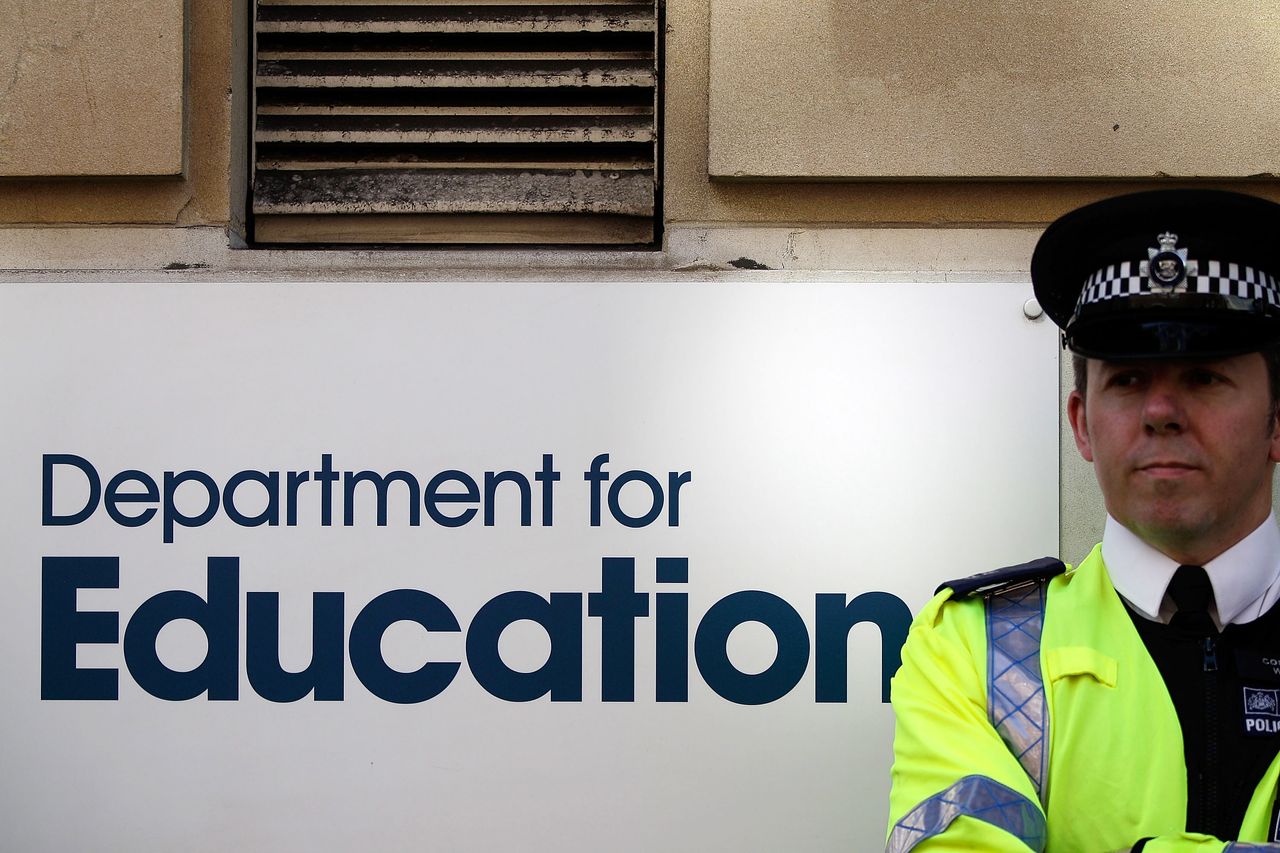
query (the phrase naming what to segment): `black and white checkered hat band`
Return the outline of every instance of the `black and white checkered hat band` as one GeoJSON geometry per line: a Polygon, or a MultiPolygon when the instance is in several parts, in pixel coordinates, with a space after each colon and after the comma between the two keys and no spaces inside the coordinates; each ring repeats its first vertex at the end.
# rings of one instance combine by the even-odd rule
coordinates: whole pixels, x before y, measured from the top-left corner
{"type": "Polygon", "coordinates": [[[1262,301],[1273,307],[1280,306],[1280,288],[1273,276],[1261,270],[1239,264],[1215,261],[1201,261],[1189,264],[1185,283],[1172,288],[1158,284],[1152,288],[1149,276],[1142,274],[1147,262],[1132,261],[1111,265],[1097,271],[1087,279],[1076,306],[1077,313],[1082,306],[1114,298],[1152,293],[1165,293],[1174,292],[1230,296],[1262,301]]]}

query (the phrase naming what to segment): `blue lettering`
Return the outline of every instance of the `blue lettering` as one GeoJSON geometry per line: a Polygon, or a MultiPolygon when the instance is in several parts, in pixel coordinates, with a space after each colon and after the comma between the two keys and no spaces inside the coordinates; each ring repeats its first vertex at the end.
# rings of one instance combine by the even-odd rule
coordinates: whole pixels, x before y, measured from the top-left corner
{"type": "Polygon", "coordinates": [[[117,505],[123,503],[157,502],[159,498],[158,486],[153,479],[142,471],[134,470],[126,470],[114,476],[108,484],[103,503],[110,518],[118,524],[127,527],[136,527],[144,525],[153,518],[157,510],[153,507],[145,509],[136,516],[129,516],[120,511],[117,505]],[[120,493],[121,486],[131,481],[140,483],[144,490],[140,493],[134,492],[120,493]]]}
{"type": "Polygon", "coordinates": [[[297,526],[297,518],[298,490],[300,486],[310,480],[310,472],[288,471],[286,475],[287,492],[286,499],[286,526],[297,526]]]}
{"type": "Polygon", "coordinates": [[[560,473],[554,470],[552,454],[542,454],[542,469],[534,473],[534,479],[541,485],[542,509],[542,526],[552,526],[553,520],[553,484],[561,479],[560,473]]]}
{"type": "Polygon", "coordinates": [[[691,481],[691,471],[684,472],[669,472],[668,477],[669,506],[668,517],[668,526],[673,527],[679,526],[679,496],[681,487],[691,481]]]}
{"type": "Polygon", "coordinates": [[[601,525],[601,484],[609,479],[610,475],[602,467],[609,462],[610,457],[609,453],[600,453],[593,459],[589,470],[584,473],[584,478],[590,485],[589,507],[590,511],[590,526],[597,527],[601,525]]]}
{"type": "MultiPolygon", "coordinates": [[[[344,699],[345,653],[357,678],[373,694],[391,703],[418,703],[436,697],[452,683],[462,663],[430,661],[408,674],[394,669],[382,658],[381,642],[387,628],[398,621],[413,621],[430,632],[461,632],[458,620],[443,601],[420,589],[397,589],[375,597],[357,614],[345,639],[343,592],[312,593],[311,660],[303,670],[287,671],[280,661],[280,594],[250,591],[245,597],[245,669],[251,689],[269,702],[295,702],[309,695],[318,702],[344,699]]],[[[144,601],[129,618],[123,635],[123,657],[128,670],[141,689],[163,700],[182,701],[205,693],[211,701],[238,699],[240,561],[235,557],[208,558],[206,596],[183,590],[161,592],[144,601]],[[208,651],[199,666],[187,672],[171,670],[159,658],[156,641],[164,626],[182,618],[195,623],[207,638],[208,651]]],[[[514,591],[500,594],[481,606],[465,633],[466,662],[479,686],[505,701],[524,702],[548,696],[552,702],[582,701],[584,612],[583,593],[514,591]],[[498,645],[504,631],[518,620],[536,622],[551,640],[548,659],[532,672],[515,671],[501,657],[498,645]]],[[[763,591],[742,591],[722,597],[701,617],[693,636],[693,657],[704,682],[723,699],[748,706],[773,702],[792,691],[807,671],[811,639],[802,617],[782,598],[763,591]],[[769,668],[755,674],[739,671],[728,658],[727,643],[732,632],[745,621],[762,623],[774,636],[778,650],[769,668]]],[[[118,669],[76,667],[78,645],[120,643],[120,613],[76,610],[79,589],[119,589],[119,557],[49,557],[43,559],[41,614],[41,698],[115,700],[118,696],[118,669]]],[[[848,701],[849,635],[856,624],[869,621],[880,629],[881,697],[886,701],[912,616],[908,607],[894,595],[873,590],[848,601],[846,594],[820,593],[815,598],[815,699],[824,703],[848,701]]],[[[604,557],[599,590],[586,594],[587,616],[600,619],[601,701],[635,702],[637,619],[650,616],[649,593],[636,590],[635,557],[604,557]]],[[[687,592],[659,588],[654,597],[655,700],[661,703],[689,701],[690,614],[687,592]]],[[[659,557],[654,578],[659,586],[689,583],[688,557],[659,557]]],[[[1274,730],[1273,723],[1246,723],[1250,731],[1274,730]]],[[[124,472],[112,482],[142,481],[134,472],[124,472]]]]}
{"type": "Polygon", "coordinates": [[[552,593],[549,600],[527,591],[515,591],[502,594],[490,600],[477,612],[467,632],[466,649],[468,664],[478,683],[493,696],[509,701],[531,701],[549,693],[552,701],[582,701],[582,595],[578,593],[552,593]],[[522,620],[530,620],[542,626],[551,639],[551,650],[547,660],[538,670],[526,673],[511,669],[501,658],[498,647],[500,635],[510,624],[522,620]]]}
{"type": "Polygon", "coordinates": [[[279,594],[274,592],[251,592],[246,595],[246,671],[249,682],[257,694],[270,701],[283,703],[297,701],[312,692],[316,701],[341,701],[344,697],[344,595],[340,592],[315,592],[312,596],[312,658],[307,667],[298,673],[283,670],[279,657],[279,594]]]}
{"type": "Polygon", "coordinates": [[[279,488],[279,472],[265,472],[254,470],[243,470],[232,476],[228,481],[224,489],[222,504],[227,516],[237,525],[249,527],[262,525],[277,526],[279,522],[278,492],[279,488]],[[259,483],[266,491],[267,503],[263,511],[254,516],[245,516],[236,506],[234,497],[240,485],[249,481],[259,483]]]}
{"type": "Polygon", "coordinates": [[[332,486],[338,480],[339,475],[332,467],[332,453],[322,453],[321,469],[315,472],[315,480],[321,484],[321,526],[332,526],[332,486]]]}
{"type": "Polygon", "coordinates": [[[124,655],[127,667],[136,682],[151,695],[170,701],[186,700],[207,692],[209,700],[234,700],[238,698],[239,664],[239,558],[209,557],[208,561],[207,599],[189,591],[175,590],[160,593],[143,602],[129,620],[124,633],[124,655]],[[160,660],[156,647],[156,640],[163,626],[180,618],[195,622],[205,633],[207,641],[207,656],[195,669],[184,672],[171,670],[160,660]]]}
{"type": "Polygon", "coordinates": [[[171,471],[164,472],[164,495],[162,521],[164,543],[173,543],[174,523],[188,528],[201,526],[212,520],[216,514],[219,506],[219,489],[214,480],[207,474],[201,471],[189,470],[178,473],[171,471]],[[204,487],[206,494],[205,509],[195,516],[188,516],[177,509],[175,502],[175,493],[180,486],[189,482],[197,483],[204,487]]]}
{"type": "Polygon", "coordinates": [[[71,454],[45,454],[43,458],[42,473],[42,526],[67,526],[79,524],[89,518],[97,507],[101,491],[100,479],[96,470],[85,458],[71,454]],[[89,486],[89,496],[84,507],[72,514],[60,516],[54,514],[54,473],[53,468],[57,465],[71,466],[78,469],[84,474],[89,486]]]}
{"type": "Polygon", "coordinates": [[[475,481],[466,473],[456,470],[447,470],[436,475],[429,481],[424,498],[428,514],[434,522],[446,527],[460,527],[468,523],[477,514],[477,509],[473,507],[465,509],[458,516],[449,516],[440,511],[437,505],[443,503],[476,502],[480,497],[479,489],[475,481]],[[440,493],[440,488],[449,481],[460,482],[466,490],[462,493],[440,493]]]}
{"type": "Polygon", "coordinates": [[[384,477],[371,470],[357,472],[347,472],[344,481],[344,525],[353,527],[355,510],[354,489],[360,481],[369,481],[375,485],[377,502],[376,508],[377,516],[376,523],[380,528],[388,524],[388,486],[391,481],[401,481],[407,486],[409,498],[409,526],[420,526],[420,487],[416,478],[411,474],[402,470],[392,471],[384,477]]]}
{"type": "Polygon", "coordinates": [[[358,614],[352,627],[349,646],[352,667],[362,684],[374,694],[387,701],[403,704],[419,703],[434,697],[448,687],[460,666],[457,662],[428,662],[413,673],[399,672],[386,664],[381,652],[382,637],[388,627],[395,622],[404,620],[416,622],[428,631],[458,632],[460,627],[452,612],[440,599],[420,590],[400,589],[384,593],[374,599],[358,614]]]}
{"type": "MultiPolygon", "coordinates": [[[[514,471],[491,472],[485,472],[484,501],[484,511],[483,524],[487,527],[495,526],[495,498],[497,485],[503,482],[510,482],[516,484],[520,492],[521,497],[520,508],[520,524],[527,527],[531,525],[531,486],[527,478],[521,473],[514,471]]],[[[544,515],[546,509],[544,504],[544,515]]]]}
{"type": "Polygon", "coordinates": [[[861,594],[846,606],[844,594],[816,594],[815,691],[817,702],[847,702],[848,635],[853,626],[861,622],[871,622],[879,628],[881,636],[881,702],[889,703],[891,679],[901,665],[901,650],[912,620],[912,615],[905,602],[890,593],[875,591],[861,594]]]}
{"type": "Polygon", "coordinates": [[[601,618],[602,652],[602,697],[604,701],[634,702],[635,662],[635,618],[649,615],[648,596],[635,591],[635,558],[605,557],[602,561],[601,591],[588,594],[588,615],[601,618]]]}
{"type": "MultiPolygon", "coordinates": [[[[655,696],[657,702],[688,702],[689,613],[687,593],[657,592],[656,597],[655,630],[656,655],[655,696]]],[[[688,559],[684,557],[658,557],[656,563],[656,579],[659,584],[684,584],[688,582],[688,559]]]]}
{"type": "Polygon", "coordinates": [[[625,526],[632,528],[648,527],[661,513],[664,503],[662,486],[654,476],[642,470],[629,470],[620,475],[610,486],[608,493],[608,505],[613,518],[625,526]],[[635,481],[643,483],[649,489],[649,509],[640,516],[631,516],[622,509],[619,496],[623,486],[635,481]]]}
{"type": "Polygon", "coordinates": [[[736,703],[750,705],[764,704],[777,700],[794,688],[807,668],[810,650],[809,637],[802,618],[786,601],[770,593],[758,591],[744,591],[729,595],[714,604],[700,623],[695,636],[695,658],[703,679],[720,696],[736,703]],[[776,639],[777,653],[774,661],[766,670],[757,674],[742,673],[734,667],[727,654],[727,642],[730,634],[739,624],[755,620],[768,627],[776,639]]]}
{"type": "Polygon", "coordinates": [[[115,557],[61,557],[45,556],[42,561],[41,639],[41,700],[116,700],[118,696],[118,671],[113,668],[76,668],[76,647],[80,644],[114,644],[118,642],[119,616],[116,612],[76,611],[77,590],[84,588],[119,588],[119,559],[115,557]]]}

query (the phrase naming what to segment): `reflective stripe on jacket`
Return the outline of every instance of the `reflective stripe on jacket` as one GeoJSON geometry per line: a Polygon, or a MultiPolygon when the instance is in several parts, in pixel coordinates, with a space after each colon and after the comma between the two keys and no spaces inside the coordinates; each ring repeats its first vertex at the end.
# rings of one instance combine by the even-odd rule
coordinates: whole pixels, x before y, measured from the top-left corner
{"type": "Polygon", "coordinates": [[[1280,850],[1280,845],[1255,846],[1268,840],[1280,760],[1274,760],[1253,794],[1240,833],[1242,844],[1230,844],[1184,831],[1188,795],[1180,725],[1165,685],[1110,581],[1098,546],[1076,570],[993,597],[952,600],[950,590],[941,591],[921,612],[911,628],[891,690],[896,719],[888,849],[896,853],[955,850],[1012,851],[1126,851],[1141,838],[1154,837],[1143,851],[1280,850]]]}

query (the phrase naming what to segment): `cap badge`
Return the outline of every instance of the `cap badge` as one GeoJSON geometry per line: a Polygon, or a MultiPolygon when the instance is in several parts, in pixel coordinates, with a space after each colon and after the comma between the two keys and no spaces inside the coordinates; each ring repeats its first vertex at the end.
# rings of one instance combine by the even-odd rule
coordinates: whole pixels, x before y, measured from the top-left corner
{"type": "Polygon", "coordinates": [[[1187,248],[1176,248],[1178,236],[1169,231],[1158,235],[1159,248],[1148,248],[1149,261],[1142,265],[1141,274],[1148,276],[1151,291],[1166,293],[1171,292],[1185,281],[1188,271],[1187,248]]]}

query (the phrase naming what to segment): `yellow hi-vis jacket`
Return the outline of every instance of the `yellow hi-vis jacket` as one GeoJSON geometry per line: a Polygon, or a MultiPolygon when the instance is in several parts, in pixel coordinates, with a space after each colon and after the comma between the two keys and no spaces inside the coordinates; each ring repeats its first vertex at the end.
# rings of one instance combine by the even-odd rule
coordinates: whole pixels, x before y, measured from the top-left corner
{"type": "Polygon", "coordinates": [[[1143,852],[1280,850],[1280,845],[1242,843],[1268,840],[1280,762],[1274,759],[1252,796],[1236,844],[1185,831],[1187,788],[1181,728],[1167,689],[1110,580],[1098,546],[1075,570],[991,596],[953,600],[950,588],[942,590],[916,618],[902,652],[902,666],[891,684],[896,723],[887,851],[1047,851],[1051,853],[1100,853],[1129,849],[1141,839],[1151,837],[1143,852]]]}

